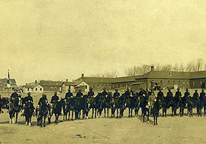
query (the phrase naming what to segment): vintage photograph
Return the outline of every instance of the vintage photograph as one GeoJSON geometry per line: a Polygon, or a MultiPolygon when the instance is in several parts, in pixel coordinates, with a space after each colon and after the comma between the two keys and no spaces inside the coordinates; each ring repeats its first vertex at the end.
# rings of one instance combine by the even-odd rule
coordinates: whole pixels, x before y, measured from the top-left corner
{"type": "Polygon", "coordinates": [[[0,0],[0,132],[0,144],[92,144],[206,144],[206,138],[206,27],[206,0],[189,0],[185,1],[175,0],[47,0],[0,0]]]}

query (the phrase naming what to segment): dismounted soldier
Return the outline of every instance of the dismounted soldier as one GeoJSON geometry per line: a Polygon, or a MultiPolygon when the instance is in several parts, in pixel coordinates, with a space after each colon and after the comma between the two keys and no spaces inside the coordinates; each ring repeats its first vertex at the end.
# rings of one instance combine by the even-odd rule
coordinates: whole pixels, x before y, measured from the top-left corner
{"type": "Polygon", "coordinates": [[[107,97],[105,96],[109,94],[107,93],[105,88],[104,88],[102,93],[102,97],[107,97]]]}
{"type": "Polygon", "coordinates": [[[88,98],[90,98],[94,97],[94,93],[92,88],[90,88],[88,94],[88,98]]]}
{"type": "Polygon", "coordinates": [[[204,104],[205,94],[204,89],[202,89],[202,92],[200,94],[200,114],[202,117],[202,109],[204,104]]]}
{"type": "Polygon", "coordinates": [[[191,96],[190,94],[187,98],[187,103],[188,115],[191,116],[193,115],[192,111],[193,107],[193,101],[191,96]]]}
{"type": "Polygon", "coordinates": [[[194,104],[196,107],[197,111],[197,115],[200,116],[200,112],[199,105],[200,107],[199,102],[199,95],[197,90],[196,89],[194,95],[193,93],[193,98],[194,104]]]}
{"type": "Polygon", "coordinates": [[[69,88],[68,91],[65,96],[65,98],[68,102],[68,99],[72,97],[73,95],[70,90],[69,88]]]}

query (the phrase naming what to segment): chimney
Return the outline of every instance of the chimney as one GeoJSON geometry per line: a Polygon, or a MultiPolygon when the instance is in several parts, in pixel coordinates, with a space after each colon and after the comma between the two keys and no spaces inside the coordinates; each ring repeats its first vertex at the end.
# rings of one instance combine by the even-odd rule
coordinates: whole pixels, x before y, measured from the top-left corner
{"type": "Polygon", "coordinates": [[[35,80],[35,84],[37,84],[37,80],[35,80]]]}
{"type": "Polygon", "coordinates": [[[151,66],[151,70],[153,73],[154,69],[154,66],[151,66]]]}
{"type": "Polygon", "coordinates": [[[68,79],[66,79],[66,82],[68,82],[68,79]]]}
{"type": "Polygon", "coordinates": [[[82,74],[82,77],[84,77],[84,74],[82,74]]]}

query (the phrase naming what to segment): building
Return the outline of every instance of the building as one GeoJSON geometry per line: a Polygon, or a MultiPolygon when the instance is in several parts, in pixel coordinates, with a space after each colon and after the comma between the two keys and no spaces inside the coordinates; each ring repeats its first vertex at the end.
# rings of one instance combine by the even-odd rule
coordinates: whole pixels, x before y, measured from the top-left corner
{"type": "Polygon", "coordinates": [[[40,80],[38,83],[39,85],[43,87],[44,91],[56,91],[61,92],[62,90],[62,86],[63,82],[62,81],[58,81],[44,80],[40,80]]]}
{"type": "MultiPolygon", "coordinates": [[[[0,79],[0,91],[7,91],[8,90],[8,79],[6,78],[2,79],[0,79]]],[[[17,89],[18,87],[16,83],[16,80],[15,79],[11,79],[9,80],[10,84],[10,88],[9,89],[17,89]]]]}
{"type": "Polygon", "coordinates": [[[26,86],[25,84],[23,91],[26,92],[43,92],[44,90],[44,89],[41,85],[37,84],[27,84],[26,86]]]}
{"type": "Polygon", "coordinates": [[[182,89],[189,88],[194,88],[192,89],[199,88],[206,88],[206,71],[190,72],[186,72],[166,71],[155,71],[153,66],[152,65],[151,70],[151,71],[142,75],[133,76],[121,77],[112,78],[100,77],[85,77],[82,73],[82,76],[76,80],[73,84],[75,90],[81,89],[84,92],[88,92],[89,88],[93,88],[94,91],[102,91],[103,88],[108,89],[106,90],[123,89],[130,88],[135,90],[139,90],[140,88],[147,89],[153,89],[156,87],[160,87],[163,89],[169,88],[173,89],[182,88],[182,89]]]}

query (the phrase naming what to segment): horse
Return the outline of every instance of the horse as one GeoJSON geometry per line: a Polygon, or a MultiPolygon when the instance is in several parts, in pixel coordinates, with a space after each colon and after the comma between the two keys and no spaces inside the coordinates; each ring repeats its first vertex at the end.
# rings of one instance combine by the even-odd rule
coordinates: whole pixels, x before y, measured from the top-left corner
{"type": "Polygon", "coordinates": [[[18,114],[20,111],[22,106],[21,105],[21,98],[19,97],[15,97],[17,98],[12,98],[11,102],[9,104],[9,109],[10,123],[14,123],[12,121],[14,117],[16,118],[15,121],[16,124],[18,119],[18,114]]]}
{"type": "Polygon", "coordinates": [[[31,125],[31,120],[32,116],[34,113],[35,108],[34,107],[32,102],[31,101],[27,101],[29,102],[26,102],[24,108],[23,106],[24,110],[24,114],[26,122],[26,125],[31,125]]]}
{"type": "Polygon", "coordinates": [[[55,123],[58,123],[59,116],[61,115],[62,108],[64,101],[63,97],[62,99],[57,102],[55,107],[53,107],[53,113],[55,116],[55,123]]]}
{"type": "Polygon", "coordinates": [[[103,98],[102,104],[103,102],[104,116],[104,117],[108,117],[109,115],[109,110],[111,106],[111,99],[112,95],[110,92],[108,95],[107,94],[105,98],[103,98]]]}
{"type": "Polygon", "coordinates": [[[39,122],[39,124],[42,128],[42,122],[44,126],[45,128],[46,126],[46,119],[48,116],[48,123],[50,123],[50,119],[51,119],[50,115],[51,111],[51,107],[46,101],[42,101],[40,105],[38,105],[40,106],[36,108],[37,123],[38,124],[39,122]]]}
{"type": "Polygon", "coordinates": [[[158,125],[157,120],[157,119],[159,115],[160,106],[160,102],[156,100],[157,101],[154,101],[151,105],[151,113],[153,116],[154,121],[154,125],[158,125]]]}
{"type": "Polygon", "coordinates": [[[95,97],[91,97],[90,102],[90,106],[89,106],[91,110],[92,108],[92,116],[91,117],[93,118],[95,114],[95,119],[96,117],[97,110],[96,107],[96,101],[95,97]]]}

